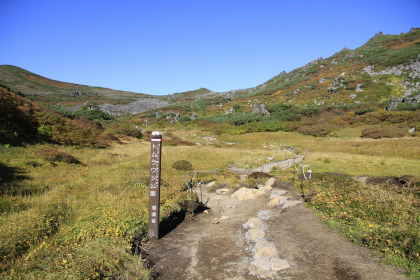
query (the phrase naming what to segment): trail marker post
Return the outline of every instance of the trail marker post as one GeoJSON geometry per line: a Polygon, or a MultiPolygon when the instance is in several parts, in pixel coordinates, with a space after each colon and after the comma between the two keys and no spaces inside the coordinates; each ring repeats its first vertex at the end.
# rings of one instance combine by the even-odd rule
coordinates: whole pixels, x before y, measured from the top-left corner
{"type": "Polygon", "coordinates": [[[149,220],[148,235],[149,239],[159,238],[159,223],[160,201],[160,189],[161,167],[162,132],[152,132],[151,139],[151,149],[150,172],[149,200],[149,220]]]}

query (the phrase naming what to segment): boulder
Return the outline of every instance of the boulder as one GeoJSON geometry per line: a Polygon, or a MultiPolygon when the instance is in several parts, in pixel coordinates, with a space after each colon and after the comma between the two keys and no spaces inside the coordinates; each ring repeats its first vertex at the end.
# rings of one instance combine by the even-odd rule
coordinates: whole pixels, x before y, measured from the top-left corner
{"type": "Polygon", "coordinates": [[[272,189],[273,185],[278,181],[274,178],[271,178],[267,180],[265,184],[265,186],[271,187],[272,189]]]}
{"type": "Polygon", "coordinates": [[[278,196],[276,197],[271,199],[268,204],[269,206],[273,207],[283,204],[283,202],[287,200],[287,197],[282,196],[278,196]]]}
{"type": "Polygon", "coordinates": [[[232,198],[235,198],[239,200],[250,200],[262,195],[266,194],[262,191],[257,189],[252,189],[244,187],[242,187],[231,195],[232,198]]]}
{"type": "Polygon", "coordinates": [[[224,113],[229,114],[235,113],[235,111],[234,107],[232,107],[224,113]]]}
{"type": "Polygon", "coordinates": [[[257,188],[260,190],[266,192],[270,192],[272,189],[272,187],[268,185],[264,185],[263,187],[262,185],[257,188]]]}
{"type": "Polygon", "coordinates": [[[387,107],[386,108],[387,111],[390,111],[395,109],[396,107],[397,109],[398,104],[403,101],[403,98],[391,98],[389,102],[387,107]]]}
{"type": "Polygon", "coordinates": [[[264,104],[255,104],[253,108],[252,114],[253,112],[253,114],[257,113],[261,113],[263,115],[270,115],[270,114],[266,109],[266,105],[264,104]]]}

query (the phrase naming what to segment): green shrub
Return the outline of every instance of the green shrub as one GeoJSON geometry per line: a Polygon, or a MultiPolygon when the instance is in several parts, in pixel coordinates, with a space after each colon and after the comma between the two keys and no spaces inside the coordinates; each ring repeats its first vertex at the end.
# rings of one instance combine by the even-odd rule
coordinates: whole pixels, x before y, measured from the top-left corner
{"type": "Polygon", "coordinates": [[[37,136],[38,136],[40,140],[47,141],[51,139],[52,131],[51,127],[48,125],[44,125],[44,124],[37,128],[37,136]]]}
{"type": "Polygon", "coordinates": [[[172,166],[175,169],[181,171],[192,170],[193,168],[192,164],[189,162],[185,160],[181,160],[174,162],[172,166]]]}
{"type": "Polygon", "coordinates": [[[184,116],[180,118],[179,119],[178,121],[182,123],[192,121],[192,119],[188,116],[184,116]]]}
{"type": "Polygon", "coordinates": [[[98,109],[93,109],[95,110],[80,110],[74,113],[75,116],[80,116],[85,118],[89,120],[114,120],[115,118],[115,117],[98,109]]]}
{"type": "Polygon", "coordinates": [[[361,137],[366,138],[378,139],[383,138],[394,138],[403,137],[406,133],[406,131],[402,129],[397,127],[387,126],[376,126],[374,127],[369,127],[362,130],[362,134],[361,137]]]}
{"type": "Polygon", "coordinates": [[[362,115],[367,113],[372,112],[376,109],[372,108],[363,108],[365,109],[356,110],[354,113],[357,115],[362,115]]]}
{"type": "Polygon", "coordinates": [[[418,104],[409,104],[405,102],[400,102],[397,106],[396,110],[399,111],[411,111],[420,110],[420,103],[418,104]]]}

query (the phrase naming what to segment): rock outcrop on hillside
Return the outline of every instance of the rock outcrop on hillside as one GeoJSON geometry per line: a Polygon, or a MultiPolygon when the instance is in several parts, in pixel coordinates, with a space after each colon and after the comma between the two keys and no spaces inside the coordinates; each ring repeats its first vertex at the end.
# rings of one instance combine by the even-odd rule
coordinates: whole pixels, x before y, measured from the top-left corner
{"type": "MultiPolygon", "coordinates": [[[[170,103],[154,98],[149,99],[142,99],[126,104],[103,104],[97,105],[98,109],[104,112],[108,113],[112,115],[131,114],[137,114],[164,107],[170,106],[170,103]]],[[[76,106],[64,108],[64,110],[73,112],[78,111],[81,107],[80,105],[76,105],[76,106]]]]}
{"type": "Polygon", "coordinates": [[[392,98],[389,102],[388,107],[387,105],[386,110],[390,111],[396,109],[400,103],[405,103],[409,105],[413,105],[420,104],[420,94],[416,96],[411,98],[411,97],[396,98],[392,98]]]}
{"type": "Polygon", "coordinates": [[[253,108],[252,114],[253,112],[253,114],[260,113],[263,115],[269,115],[271,114],[267,111],[266,106],[265,104],[255,104],[253,108]]]}

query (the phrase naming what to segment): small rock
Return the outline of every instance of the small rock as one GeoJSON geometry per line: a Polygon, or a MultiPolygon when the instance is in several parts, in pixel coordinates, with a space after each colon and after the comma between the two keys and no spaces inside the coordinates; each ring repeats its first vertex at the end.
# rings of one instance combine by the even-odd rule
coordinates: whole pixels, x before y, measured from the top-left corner
{"type": "Polygon", "coordinates": [[[248,232],[251,239],[256,240],[264,237],[265,236],[265,232],[259,228],[251,228],[253,229],[249,229],[248,232]]]}
{"type": "Polygon", "coordinates": [[[285,209],[296,205],[302,203],[302,201],[294,201],[286,200],[283,204],[282,209],[285,209]]]}
{"type": "Polygon", "coordinates": [[[282,259],[275,257],[270,259],[271,266],[271,270],[276,271],[277,271],[289,268],[290,266],[287,260],[282,259]]]}
{"type": "Polygon", "coordinates": [[[251,262],[252,265],[255,266],[256,270],[262,270],[269,271],[271,267],[270,261],[268,257],[261,257],[263,258],[258,258],[251,262]]]}
{"type": "Polygon", "coordinates": [[[268,205],[272,207],[277,206],[282,204],[282,202],[288,198],[283,196],[282,196],[278,196],[274,198],[269,201],[268,205]]]}
{"type": "Polygon", "coordinates": [[[219,220],[221,221],[226,220],[230,218],[229,216],[222,216],[219,220]]]}
{"type": "Polygon", "coordinates": [[[204,210],[203,213],[208,214],[209,214],[208,210],[204,210]]]}
{"type": "Polygon", "coordinates": [[[214,218],[211,223],[213,224],[217,224],[221,222],[216,218],[214,218]]]}
{"type": "Polygon", "coordinates": [[[261,221],[265,221],[269,219],[270,218],[269,213],[270,215],[270,210],[262,210],[258,213],[258,217],[261,221]]]}
{"type": "Polygon", "coordinates": [[[414,133],[416,131],[416,127],[414,127],[408,130],[409,133],[414,133]]]}
{"type": "Polygon", "coordinates": [[[217,189],[216,192],[216,194],[223,195],[224,195],[230,192],[232,190],[225,188],[220,188],[222,189],[217,189]]]}
{"type": "Polygon", "coordinates": [[[274,178],[270,178],[270,180],[269,178],[265,184],[265,186],[268,186],[273,187],[273,186],[276,182],[277,180],[274,178]]]}
{"type": "Polygon", "coordinates": [[[257,218],[253,218],[249,219],[243,226],[245,229],[250,229],[259,227],[261,225],[261,221],[257,218]]]}

